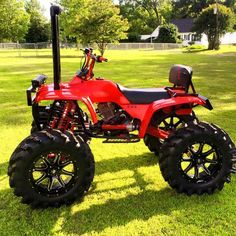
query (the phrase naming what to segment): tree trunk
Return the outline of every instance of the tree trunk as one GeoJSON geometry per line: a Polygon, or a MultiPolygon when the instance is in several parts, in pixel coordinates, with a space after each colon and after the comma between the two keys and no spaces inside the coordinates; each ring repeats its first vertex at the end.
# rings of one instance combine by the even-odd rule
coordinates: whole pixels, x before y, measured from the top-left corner
{"type": "Polygon", "coordinates": [[[214,50],[214,40],[208,40],[208,50],[214,50]]]}
{"type": "Polygon", "coordinates": [[[221,49],[220,48],[220,42],[219,37],[217,37],[215,43],[214,49],[217,50],[221,49]]]}
{"type": "Polygon", "coordinates": [[[209,42],[208,46],[208,50],[219,50],[220,46],[219,48],[220,44],[219,37],[214,35],[214,36],[209,37],[208,35],[208,44],[209,42]]]}
{"type": "Polygon", "coordinates": [[[162,23],[162,18],[157,9],[157,8],[154,7],[153,9],[155,13],[156,17],[157,26],[161,25],[162,23]]]}
{"type": "Polygon", "coordinates": [[[103,56],[106,49],[107,43],[97,43],[99,50],[101,54],[101,56],[103,56]]]}

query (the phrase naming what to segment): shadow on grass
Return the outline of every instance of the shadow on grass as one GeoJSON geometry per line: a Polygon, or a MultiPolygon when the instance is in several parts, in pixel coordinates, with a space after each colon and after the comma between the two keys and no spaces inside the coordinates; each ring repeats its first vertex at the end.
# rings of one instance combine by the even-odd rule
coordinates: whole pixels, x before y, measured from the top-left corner
{"type": "Polygon", "coordinates": [[[124,198],[116,200],[110,200],[101,205],[93,205],[88,209],[80,211],[72,215],[68,210],[64,215],[65,219],[64,223],[64,227],[62,231],[66,234],[72,234],[79,235],[87,233],[96,232],[100,232],[107,228],[112,228],[118,226],[124,226],[128,223],[134,220],[142,220],[146,221],[151,217],[155,215],[169,215],[173,209],[179,208],[170,203],[171,197],[173,191],[167,188],[158,191],[154,191],[148,190],[136,195],[130,195],[124,198]],[[93,222],[92,227],[88,224],[84,224],[85,220],[87,222],[93,222]],[[76,225],[76,227],[68,227],[69,221],[71,225],[76,225]],[[163,199],[168,199],[164,204],[163,199]]]}
{"type": "Polygon", "coordinates": [[[193,50],[184,50],[183,53],[195,53],[208,51],[208,49],[197,49],[193,50]]]}
{"type": "Polygon", "coordinates": [[[71,207],[67,207],[56,209],[40,209],[36,210],[32,209],[27,205],[21,203],[19,198],[13,195],[13,189],[6,189],[0,192],[0,212],[1,220],[0,218],[1,235],[52,235],[51,232],[53,228],[60,216],[63,211],[69,211],[71,207]]]}
{"type": "MultiPolygon", "coordinates": [[[[35,59],[39,58],[39,59],[43,58],[47,59],[45,58],[52,58],[52,55],[29,55],[23,56],[24,55],[20,56],[12,56],[12,58],[35,58],[35,59]]],[[[83,56],[75,55],[61,55],[60,58],[81,58],[79,59],[84,58],[83,56]]]]}
{"type": "MultiPolygon", "coordinates": [[[[123,158],[116,158],[98,162],[98,166],[97,171],[99,175],[106,173],[106,169],[103,170],[103,166],[108,165],[109,172],[115,172],[121,170],[132,169],[133,173],[134,182],[120,188],[111,187],[103,191],[96,191],[96,189],[91,189],[83,201],[90,201],[80,208],[79,204],[85,204],[78,201],[71,206],[64,206],[58,209],[53,208],[42,210],[33,210],[28,206],[20,203],[20,198],[15,197],[12,190],[7,189],[0,192],[1,199],[0,204],[0,216],[2,212],[5,223],[0,223],[2,232],[8,232],[13,235],[17,232],[21,235],[26,231],[29,235],[40,231],[42,235],[50,235],[53,233],[70,234],[79,235],[84,234],[99,233],[106,229],[124,226],[133,221],[147,221],[153,216],[158,217],[171,215],[173,211],[180,211],[188,218],[194,211],[198,211],[204,219],[204,207],[210,203],[210,208],[216,198],[208,198],[205,196],[188,198],[189,197],[175,193],[175,191],[167,187],[157,190],[150,189],[148,186],[158,184],[151,181],[146,181],[141,173],[137,169],[141,167],[153,165],[156,162],[151,154],[146,154],[138,156],[130,156],[128,165],[123,158]],[[113,166],[115,162],[118,166],[113,166]],[[135,192],[131,189],[139,190],[135,192]],[[122,191],[125,195],[121,195],[122,191]],[[152,158],[150,161],[148,158],[152,158]]],[[[119,178],[115,174],[113,178],[119,178]]],[[[3,166],[5,169],[6,162],[3,166]]]]}
{"type": "Polygon", "coordinates": [[[0,166],[0,181],[5,177],[1,177],[7,174],[8,162],[3,162],[5,163],[1,163],[0,166]]]}
{"type": "MultiPolygon", "coordinates": [[[[138,194],[128,194],[127,196],[116,199],[111,199],[102,204],[91,205],[89,209],[81,210],[75,212],[66,210],[63,215],[64,219],[63,223],[64,227],[61,231],[66,234],[74,234],[76,235],[89,234],[93,232],[100,233],[106,229],[125,226],[132,221],[147,221],[154,216],[158,217],[164,215],[168,216],[172,214],[173,211],[177,211],[188,212],[187,215],[191,213],[192,209],[197,210],[203,206],[202,202],[207,198],[207,196],[195,197],[191,198],[182,194],[178,194],[173,190],[167,187],[159,190],[151,190],[147,188],[150,183],[145,181],[142,175],[138,171],[134,170],[135,183],[129,186],[120,188],[107,190],[119,195],[120,191],[126,191],[132,187],[141,188],[138,194]],[[71,225],[77,226],[72,228],[71,225]],[[194,206],[191,205],[194,201],[194,206]]],[[[102,196],[103,196],[104,192],[97,192],[102,196]]]]}
{"type": "Polygon", "coordinates": [[[133,170],[137,168],[142,167],[152,166],[158,163],[157,158],[153,153],[144,153],[141,155],[131,155],[127,158],[128,157],[115,157],[111,159],[105,160],[100,161],[96,162],[96,175],[100,175],[109,172],[117,172],[123,170],[133,170]]]}
{"type": "MultiPolygon", "coordinates": [[[[71,206],[64,206],[58,209],[53,209],[53,208],[42,210],[33,210],[28,206],[20,203],[20,199],[13,195],[13,191],[8,189],[7,189],[0,192],[1,199],[0,204],[0,211],[5,212],[4,217],[4,221],[8,223],[3,225],[0,221],[0,226],[4,233],[7,229],[11,229],[13,234],[17,232],[20,234],[24,232],[33,232],[38,229],[42,229],[43,235],[49,235],[52,231],[58,220],[62,215],[64,220],[68,223],[70,227],[67,227],[63,222],[63,232],[80,234],[93,231],[100,231],[109,226],[122,224],[136,218],[143,217],[148,218],[149,216],[142,213],[145,209],[145,204],[148,204],[148,201],[156,198],[155,193],[149,192],[135,196],[131,195],[119,200],[109,200],[109,194],[108,197],[108,201],[101,205],[93,205],[88,209],[80,212],[79,214],[71,215],[71,206]],[[143,197],[146,198],[142,211],[136,209],[133,209],[143,197]],[[126,214],[125,211],[126,205],[133,214],[126,214]],[[97,218],[101,213],[100,222],[101,223],[95,224],[97,218]],[[110,222],[105,216],[114,217],[110,222]],[[19,227],[22,223],[24,227],[19,227]]],[[[132,156],[128,157],[129,164],[125,163],[125,158],[115,158],[108,160],[98,162],[97,173],[99,175],[109,172],[116,172],[126,169],[133,169],[135,182],[122,188],[112,188],[102,191],[96,191],[96,184],[95,182],[86,197],[98,196],[98,197],[108,191],[119,192],[134,187],[140,187],[140,189],[144,189],[147,184],[136,170],[136,169],[140,167],[153,165],[156,161],[152,154],[145,154],[142,156],[132,156]],[[106,164],[108,169],[103,169],[106,164]]],[[[0,164],[0,170],[5,174],[7,168],[8,162],[0,164]]],[[[80,204],[78,200],[73,206],[80,204]]],[[[159,198],[161,198],[162,193],[160,191],[159,198]]]]}
{"type": "MultiPolygon", "coordinates": [[[[6,190],[1,192],[1,196],[4,196],[4,200],[0,204],[0,209],[3,211],[7,211],[6,217],[7,225],[0,225],[4,233],[9,227],[12,229],[19,227],[22,223],[24,225],[24,229],[20,228],[17,232],[22,233],[23,231],[27,232],[34,231],[41,228],[44,235],[48,235],[52,233],[54,227],[57,223],[59,218],[63,218],[63,226],[60,232],[67,234],[71,234],[80,235],[85,233],[100,232],[109,227],[113,227],[125,225],[133,220],[146,220],[155,215],[161,215],[165,214],[168,215],[177,207],[173,204],[170,205],[173,195],[173,191],[167,188],[158,191],[144,190],[146,182],[141,177],[136,171],[135,178],[137,182],[135,185],[139,185],[143,190],[141,193],[134,195],[129,195],[120,199],[113,199],[109,200],[103,204],[96,205],[96,204],[85,210],[81,210],[72,215],[70,206],[64,206],[58,209],[35,210],[31,209],[27,206],[20,203],[18,198],[14,197],[11,190],[6,190]],[[169,199],[163,204],[162,199],[169,199]],[[14,208],[12,202],[15,202],[14,208]],[[45,218],[47,222],[45,225],[45,218]]],[[[109,191],[120,191],[123,189],[107,190],[109,191]]],[[[103,193],[96,193],[97,195],[101,195],[103,193]]],[[[77,201],[76,205],[80,203],[77,201]]],[[[132,186],[127,186],[128,188],[132,186]]]]}
{"type": "Polygon", "coordinates": [[[236,56],[236,52],[222,52],[224,53],[220,53],[220,54],[216,56],[223,56],[221,57],[227,56],[231,56],[235,57],[236,56]]]}

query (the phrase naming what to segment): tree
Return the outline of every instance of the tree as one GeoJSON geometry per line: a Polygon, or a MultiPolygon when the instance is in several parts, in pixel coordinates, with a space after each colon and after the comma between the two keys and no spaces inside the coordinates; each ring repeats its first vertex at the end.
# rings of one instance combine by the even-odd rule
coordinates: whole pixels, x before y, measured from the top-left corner
{"type": "Polygon", "coordinates": [[[1,0],[0,3],[0,40],[1,42],[6,41],[10,41],[15,42],[24,40],[24,37],[28,29],[29,19],[29,15],[25,12],[24,5],[23,1],[13,0],[1,0]]]}
{"type": "Polygon", "coordinates": [[[43,12],[39,3],[38,0],[31,0],[26,2],[26,10],[27,12],[30,16],[30,22],[28,31],[25,38],[26,38],[26,42],[34,43],[41,42],[46,42],[49,40],[50,32],[50,24],[48,23],[46,18],[44,17],[43,12]]]}
{"type": "Polygon", "coordinates": [[[200,0],[202,1],[196,0],[175,0],[177,1],[173,1],[173,7],[174,11],[173,12],[173,18],[184,18],[189,17],[193,18],[197,17],[202,10],[207,7],[211,4],[215,2],[215,0],[200,0]]]}
{"type": "Polygon", "coordinates": [[[193,30],[200,34],[204,33],[207,35],[209,44],[208,46],[208,50],[219,49],[219,44],[220,44],[219,40],[220,36],[221,36],[228,31],[232,31],[234,26],[235,20],[234,14],[231,9],[223,5],[219,4],[212,4],[201,12],[199,16],[194,23],[194,25],[193,30]],[[214,10],[217,6],[217,14],[214,14],[214,10]]]}
{"type": "MultiPolygon", "coordinates": [[[[67,25],[70,24],[70,26],[67,30],[67,33],[71,36],[77,37],[77,41],[85,45],[96,43],[102,55],[103,55],[106,47],[108,43],[117,43],[118,41],[127,37],[126,33],[124,32],[128,30],[128,21],[122,18],[119,14],[119,8],[114,5],[112,0],[89,0],[82,2],[80,0],[80,7],[84,10],[78,10],[74,13],[72,9],[73,21],[71,18],[67,19],[67,25]]],[[[70,8],[70,4],[66,5],[70,8]]]]}
{"type": "Polygon", "coordinates": [[[221,3],[228,7],[230,7],[232,11],[236,12],[236,0],[226,0],[221,3]]]}
{"type": "Polygon", "coordinates": [[[128,20],[130,26],[128,32],[128,41],[131,42],[136,42],[140,40],[140,35],[143,34],[150,34],[157,26],[156,27],[154,16],[150,17],[150,16],[145,9],[140,6],[136,4],[130,3],[130,1],[122,0],[120,0],[119,4],[120,10],[120,14],[125,18],[128,20]]]}
{"type": "MultiPolygon", "coordinates": [[[[213,4],[217,1],[215,0],[200,0],[202,1],[196,0],[176,0],[172,2],[173,6],[173,13],[172,18],[183,18],[190,17],[194,18],[198,16],[203,9],[208,7],[211,4],[213,4]]],[[[231,8],[232,10],[236,9],[236,0],[218,0],[218,4],[219,3],[226,6],[231,8]]]]}
{"type": "Polygon", "coordinates": [[[75,19],[76,19],[78,14],[80,14],[80,12],[86,10],[84,9],[85,1],[83,0],[61,0],[60,3],[64,10],[62,15],[60,17],[60,22],[61,36],[64,41],[67,41],[67,38],[73,39],[77,37],[77,36],[74,32],[75,19]]]}
{"type": "Polygon", "coordinates": [[[177,43],[179,39],[179,37],[178,28],[173,24],[166,24],[161,26],[160,26],[158,38],[154,41],[156,42],[161,43],[177,43]]]}
{"type": "Polygon", "coordinates": [[[169,21],[170,19],[172,8],[171,0],[131,0],[129,1],[137,4],[144,8],[148,13],[150,17],[152,17],[154,16],[156,27],[160,25],[166,21],[169,21]]]}

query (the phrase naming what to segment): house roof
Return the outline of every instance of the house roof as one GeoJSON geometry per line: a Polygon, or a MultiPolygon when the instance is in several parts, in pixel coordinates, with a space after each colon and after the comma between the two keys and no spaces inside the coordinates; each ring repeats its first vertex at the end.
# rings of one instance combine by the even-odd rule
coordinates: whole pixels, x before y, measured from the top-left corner
{"type": "Polygon", "coordinates": [[[180,33],[192,32],[193,22],[194,19],[190,18],[185,18],[183,19],[175,19],[171,20],[171,23],[175,24],[177,26],[180,33]]]}
{"type": "Polygon", "coordinates": [[[146,40],[150,38],[152,36],[150,35],[141,35],[141,40],[146,40]]]}
{"type": "MultiPolygon", "coordinates": [[[[175,24],[177,26],[179,33],[185,33],[192,32],[193,23],[194,19],[190,18],[186,18],[182,19],[175,19],[171,20],[171,23],[175,24]]],[[[141,40],[146,40],[150,38],[157,38],[159,34],[160,26],[158,26],[152,33],[151,35],[141,35],[141,40]]]]}
{"type": "Polygon", "coordinates": [[[158,26],[152,33],[150,36],[151,37],[155,37],[153,38],[158,37],[160,28],[160,26],[158,26]]]}

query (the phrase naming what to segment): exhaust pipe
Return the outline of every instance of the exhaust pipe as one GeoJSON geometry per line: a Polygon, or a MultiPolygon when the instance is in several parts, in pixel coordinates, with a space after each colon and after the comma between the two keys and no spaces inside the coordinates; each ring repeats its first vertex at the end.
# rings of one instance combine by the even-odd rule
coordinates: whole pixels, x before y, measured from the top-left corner
{"type": "Polygon", "coordinates": [[[50,9],[51,21],[51,26],[52,44],[53,62],[54,83],[54,90],[60,90],[61,74],[60,54],[59,33],[59,26],[58,17],[62,11],[60,7],[58,6],[53,5],[50,9]]]}

